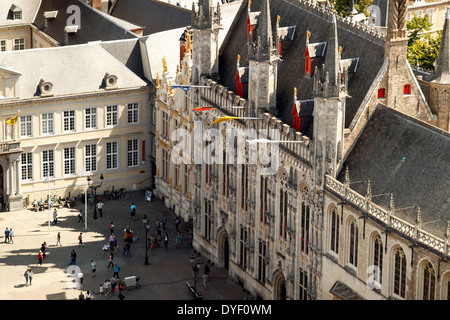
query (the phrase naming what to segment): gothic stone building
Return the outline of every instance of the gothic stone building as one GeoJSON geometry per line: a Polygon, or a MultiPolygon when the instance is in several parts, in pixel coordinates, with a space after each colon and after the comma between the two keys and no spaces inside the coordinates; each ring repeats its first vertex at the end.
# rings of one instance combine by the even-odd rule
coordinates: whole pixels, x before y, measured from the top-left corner
{"type": "MultiPolygon", "coordinates": [[[[439,125],[448,110],[448,105],[432,105],[433,90],[423,91],[436,84],[422,76],[419,80],[406,60],[406,0],[391,0],[387,35],[382,35],[366,26],[335,16],[328,8],[297,0],[243,1],[220,49],[217,41],[220,30],[220,7],[213,8],[212,1],[200,0],[197,8],[193,8],[192,37],[187,33],[185,54],[172,80],[164,69],[157,85],[157,159],[156,194],[186,220],[193,220],[194,248],[223,268],[258,299],[448,299],[450,267],[448,263],[449,229],[449,132],[439,125]],[[279,143],[246,143],[254,138],[270,139],[279,143]],[[242,140],[229,132],[243,132],[249,135],[242,140]],[[223,116],[233,117],[231,121],[213,122],[223,116]],[[205,112],[192,111],[199,107],[215,108],[205,112]],[[204,161],[203,154],[211,155],[214,161],[204,161]]],[[[448,55],[444,40],[440,55],[448,55]]],[[[438,69],[448,76],[448,68],[442,66],[438,69]]],[[[449,61],[447,56],[437,62],[449,61]]]]}

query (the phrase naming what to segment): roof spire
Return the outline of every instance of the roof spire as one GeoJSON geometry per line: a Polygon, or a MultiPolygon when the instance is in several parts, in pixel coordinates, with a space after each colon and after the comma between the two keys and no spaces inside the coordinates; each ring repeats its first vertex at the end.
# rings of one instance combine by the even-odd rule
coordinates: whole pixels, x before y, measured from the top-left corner
{"type": "Polygon", "coordinates": [[[450,9],[447,8],[440,46],[437,59],[437,66],[435,72],[435,76],[437,76],[436,80],[439,81],[450,83],[450,9]]]}
{"type": "Polygon", "coordinates": [[[327,50],[324,67],[324,75],[328,72],[329,78],[329,85],[333,85],[333,86],[338,84],[339,75],[340,71],[340,58],[338,41],[336,16],[337,15],[333,14],[328,38],[327,50]]]}
{"type": "Polygon", "coordinates": [[[271,19],[270,8],[269,0],[262,0],[262,7],[261,12],[259,16],[258,29],[257,57],[258,60],[266,60],[270,59],[272,49],[273,45],[273,39],[271,19]]]}

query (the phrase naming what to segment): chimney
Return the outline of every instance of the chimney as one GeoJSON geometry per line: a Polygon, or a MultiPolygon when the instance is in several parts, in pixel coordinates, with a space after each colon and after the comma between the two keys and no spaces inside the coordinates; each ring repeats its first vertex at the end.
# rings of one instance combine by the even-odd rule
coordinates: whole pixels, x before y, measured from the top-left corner
{"type": "Polygon", "coordinates": [[[91,0],[91,6],[96,9],[104,13],[108,13],[109,1],[110,0],[91,0]]]}

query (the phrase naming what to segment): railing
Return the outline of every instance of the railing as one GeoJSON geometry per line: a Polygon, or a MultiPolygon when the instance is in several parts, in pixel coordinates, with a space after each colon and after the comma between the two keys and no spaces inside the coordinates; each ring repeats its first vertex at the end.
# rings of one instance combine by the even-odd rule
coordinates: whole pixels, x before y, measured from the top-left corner
{"type": "Polygon", "coordinates": [[[363,212],[385,224],[390,228],[397,231],[409,238],[413,239],[417,242],[429,247],[447,256],[450,255],[448,243],[448,239],[442,239],[421,229],[419,224],[412,224],[394,215],[395,210],[393,211],[381,207],[375,204],[362,195],[351,189],[345,184],[340,182],[328,175],[326,175],[325,184],[325,188],[345,200],[347,204],[351,204],[363,212]]]}

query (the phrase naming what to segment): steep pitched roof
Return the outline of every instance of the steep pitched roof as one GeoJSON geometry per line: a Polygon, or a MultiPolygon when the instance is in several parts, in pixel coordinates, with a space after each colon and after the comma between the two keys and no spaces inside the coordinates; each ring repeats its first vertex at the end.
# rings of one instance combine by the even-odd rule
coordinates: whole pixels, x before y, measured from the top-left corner
{"type": "Polygon", "coordinates": [[[135,0],[131,1],[127,0],[117,0],[113,7],[111,8],[110,13],[113,16],[144,27],[143,34],[148,35],[176,28],[185,27],[191,24],[191,7],[183,8],[159,1],[149,0],[135,0]]]}
{"type": "Polygon", "coordinates": [[[80,9],[79,18],[80,25],[77,31],[69,36],[69,45],[86,43],[90,41],[126,39],[137,38],[137,35],[122,26],[97,10],[78,0],[43,0],[35,17],[33,24],[61,44],[65,45],[65,32],[64,30],[67,25],[67,21],[76,13],[70,10],[67,12],[69,7],[73,5],[80,9]],[[49,11],[58,11],[57,17],[47,20],[47,27],[44,29],[45,20],[44,13],[49,11]]]}
{"type": "MultiPolygon", "coordinates": [[[[350,181],[356,181],[350,187],[363,195],[366,195],[367,182],[370,178],[372,195],[379,195],[392,193],[396,209],[407,208],[409,209],[396,211],[395,214],[411,223],[415,222],[418,207],[410,208],[417,205],[421,210],[424,229],[443,238],[446,230],[447,222],[450,218],[450,181],[449,177],[450,167],[450,134],[395,110],[382,105],[378,105],[347,158],[338,177],[343,183],[345,179],[345,167],[349,168],[350,181]],[[366,183],[355,183],[362,180],[366,183]]],[[[389,196],[378,196],[371,201],[388,208],[389,196]]]]}
{"type": "Polygon", "coordinates": [[[32,23],[37,11],[40,4],[41,0],[2,0],[0,3],[0,27],[7,26],[19,25],[24,24],[28,24],[32,23]],[[22,13],[22,19],[18,20],[14,20],[12,14],[11,9],[14,7],[19,8],[22,13]]]}
{"type": "MultiPolygon", "coordinates": [[[[324,42],[328,40],[328,30],[331,26],[331,14],[323,11],[305,2],[284,0],[270,0],[272,26],[275,25],[277,15],[281,16],[280,27],[287,26],[297,26],[293,41],[281,57],[282,61],[278,65],[277,103],[278,115],[285,123],[292,125],[292,91],[294,87],[298,87],[298,100],[304,100],[313,98],[313,79],[305,76],[305,57],[306,35],[307,31],[311,32],[310,43],[324,42]]],[[[357,72],[349,76],[349,85],[348,92],[350,96],[346,103],[346,127],[350,124],[353,118],[383,63],[384,53],[384,39],[375,36],[338,18],[337,22],[338,44],[343,47],[341,59],[359,58],[357,72]]],[[[235,90],[236,55],[241,54],[241,67],[248,66],[247,25],[247,14],[248,0],[244,0],[232,26],[220,50],[219,65],[220,83],[231,90],[235,90]]],[[[251,1],[251,12],[261,11],[261,1],[251,1]]],[[[324,56],[312,60],[321,60],[313,63],[321,64],[324,60],[324,56]]]]}
{"type": "Polygon", "coordinates": [[[117,76],[118,89],[144,87],[148,84],[144,81],[97,43],[89,43],[89,44],[25,50],[0,52],[0,61],[8,68],[21,73],[17,83],[20,99],[31,99],[37,96],[39,80],[44,79],[52,83],[54,96],[73,95],[103,91],[102,87],[106,73],[117,76]],[[98,62],[93,64],[93,59],[98,62]]]}

